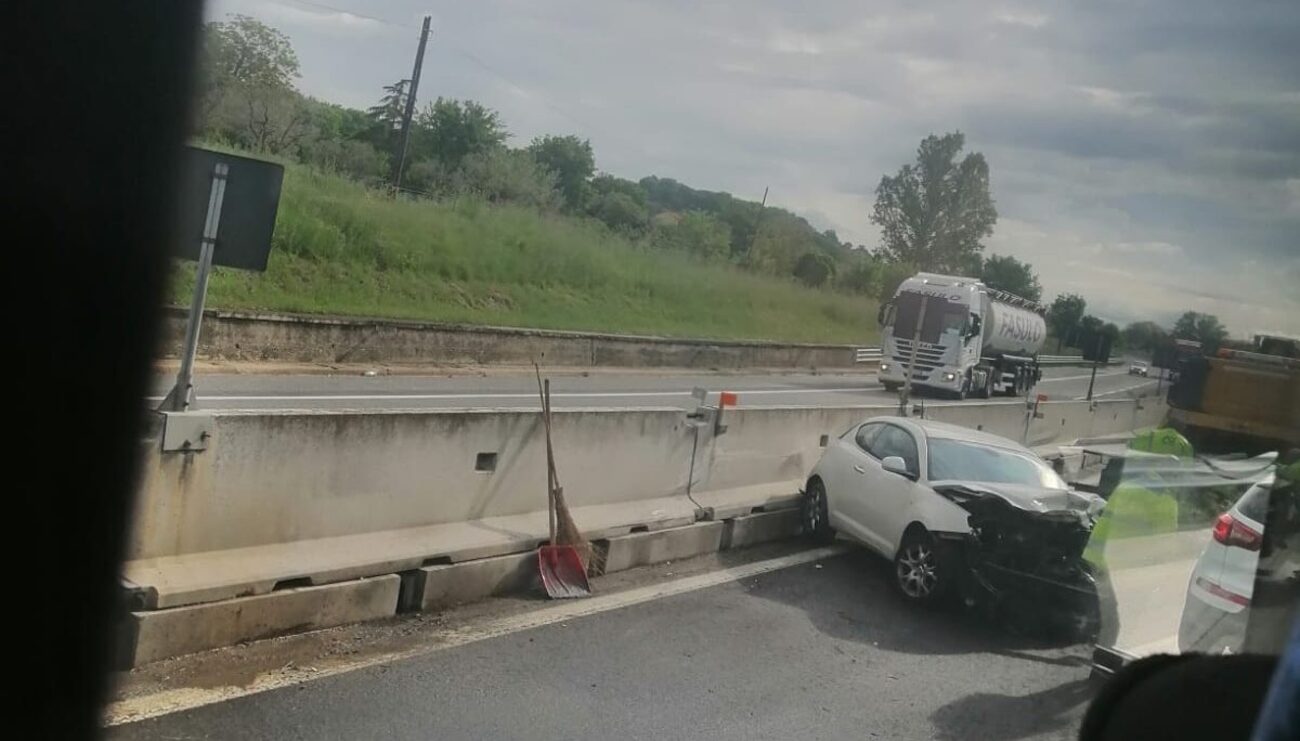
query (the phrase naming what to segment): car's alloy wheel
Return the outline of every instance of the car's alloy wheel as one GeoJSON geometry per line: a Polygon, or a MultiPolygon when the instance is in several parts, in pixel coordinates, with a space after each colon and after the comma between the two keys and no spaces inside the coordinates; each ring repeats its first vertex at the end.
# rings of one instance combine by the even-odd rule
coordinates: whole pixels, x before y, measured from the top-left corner
{"type": "Polygon", "coordinates": [[[833,539],[834,533],[828,523],[828,505],[824,486],[820,480],[814,479],[808,484],[803,503],[803,528],[806,535],[819,542],[828,542],[833,539]]]}
{"type": "Polygon", "coordinates": [[[913,601],[920,602],[932,602],[938,600],[947,586],[938,553],[931,538],[926,534],[917,533],[908,537],[900,548],[895,559],[896,584],[904,596],[913,601]]]}

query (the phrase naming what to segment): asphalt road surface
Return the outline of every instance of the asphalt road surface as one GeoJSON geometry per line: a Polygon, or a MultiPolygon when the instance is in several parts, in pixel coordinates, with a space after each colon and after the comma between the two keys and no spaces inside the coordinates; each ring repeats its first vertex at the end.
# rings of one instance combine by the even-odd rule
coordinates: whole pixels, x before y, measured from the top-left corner
{"type": "MultiPolygon", "coordinates": [[[[1049,645],[1018,636],[957,609],[927,610],[904,604],[889,585],[890,564],[857,548],[839,555],[566,620],[492,634],[484,639],[384,661],[111,728],[112,739],[302,738],[474,739],[689,738],[748,739],[1028,739],[1073,738],[1094,688],[1089,682],[1086,647],[1049,645]]],[[[593,603],[580,600],[539,604],[561,606],[593,603]]],[[[183,672],[173,666],[164,672],[171,682],[183,672]]]]}
{"type": "MultiPolygon", "coordinates": [[[[201,409],[391,409],[538,408],[536,382],[531,373],[494,373],[482,376],[246,375],[199,375],[194,383],[201,409]]],[[[772,374],[592,373],[586,376],[570,372],[552,376],[552,401],[555,407],[623,407],[692,408],[691,390],[697,387],[710,391],[712,401],[721,390],[737,391],[741,407],[804,406],[844,406],[896,403],[898,394],[885,392],[872,374],[772,374]]],[[[1089,382],[1089,368],[1047,368],[1037,390],[1053,399],[1080,399],[1086,396],[1089,382]]],[[[1095,398],[1120,398],[1155,392],[1156,380],[1129,376],[1123,367],[1099,369],[1094,390],[1095,398]]],[[[150,403],[155,405],[170,387],[170,377],[157,377],[150,403]]],[[[936,398],[934,403],[959,403],[936,398]]]]}

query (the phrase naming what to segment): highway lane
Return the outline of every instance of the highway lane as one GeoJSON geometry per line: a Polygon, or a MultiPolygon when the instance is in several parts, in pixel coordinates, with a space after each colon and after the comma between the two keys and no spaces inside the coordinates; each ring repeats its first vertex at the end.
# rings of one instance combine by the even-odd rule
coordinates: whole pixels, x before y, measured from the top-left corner
{"type": "MultiPolygon", "coordinates": [[[[195,386],[202,409],[394,409],[537,408],[536,382],[531,373],[495,371],[482,375],[411,376],[210,374],[197,376],[195,386]]],[[[551,372],[553,404],[557,407],[627,407],[692,408],[691,390],[697,387],[708,390],[712,402],[723,389],[738,393],[741,407],[804,406],[845,406],[895,403],[898,395],[885,392],[873,376],[865,373],[825,374],[703,374],[640,372],[593,372],[586,374],[567,371],[551,372]]],[[[1080,399],[1086,395],[1089,379],[1088,368],[1047,368],[1037,390],[1053,399],[1080,399]]],[[[1099,369],[1093,394],[1098,398],[1119,398],[1154,393],[1156,381],[1129,376],[1123,368],[1099,369]]],[[[170,378],[157,377],[150,403],[156,404],[166,392],[170,378]]],[[[942,398],[931,398],[932,403],[956,403],[942,398]]]]}
{"type": "MultiPolygon", "coordinates": [[[[354,664],[337,672],[332,657],[271,640],[156,669],[158,704],[178,703],[187,709],[110,729],[112,739],[241,738],[447,738],[647,738],[847,738],[1032,739],[1073,738],[1094,687],[1087,681],[1089,650],[1083,645],[1054,645],[1019,636],[958,609],[927,610],[904,604],[890,584],[890,563],[853,547],[845,553],[759,573],[746,571],[686,592],[672,586],[710,573],[691,575],[692,561],[646,568],[655,581],[613,586],[601,576],[594,600],[523,603],[530,611],[583,610],[604,599],[607,606],[565,619],[532,621],[524,614],[463,622],[453,615],[422,623],[415,617],[393,623],[388,632],[412,637],[389,658],[367,659],[366,648],[380,639],[367,632],[354,642],[350,628],[324,633],[315,642],[354,664]],[[259,690],[239,692],[261,669],[288,665],[305,668],[259,690]],[[186,701],[222,684],[232,685],[227,697],[199,707],[186,701]],[[664,588],[664,596],[622,603],[620,595],[664,588]]],[[[718,563],[735,573],[754,563],[718,563]]],[[[716,559],[745,559],[742,551],[716,559]]]]}

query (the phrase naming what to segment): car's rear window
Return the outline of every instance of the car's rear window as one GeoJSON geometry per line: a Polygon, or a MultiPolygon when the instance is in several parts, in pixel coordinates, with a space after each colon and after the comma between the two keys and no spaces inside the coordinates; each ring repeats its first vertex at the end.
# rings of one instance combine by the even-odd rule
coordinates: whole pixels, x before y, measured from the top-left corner
{"type": "Polygon", "coordinates": [[[1257,484],[1249,488],[1238,502],[1236,507],[1241,514],[1262,525],[1266,521],[1271,487],[1266,484],[1257,484]]]}
{"type": "Polygon", "coordinates": [[[928,449],[929,478],[936,481],[949,480],[960,480],[993,483],[1004,483],[1063,489],[1068,487],[1048,465],[1029,456],[1012,451],[978,444],[947,439],[930,439],[928,449]]]}

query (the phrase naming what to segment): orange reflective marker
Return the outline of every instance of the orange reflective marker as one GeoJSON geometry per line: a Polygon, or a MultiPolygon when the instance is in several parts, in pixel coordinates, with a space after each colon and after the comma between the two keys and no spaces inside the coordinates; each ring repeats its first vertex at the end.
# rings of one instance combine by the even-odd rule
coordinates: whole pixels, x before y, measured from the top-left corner
{"type": "Polygon", "coordinates": [[[736,393],[728,391],[721,391],[719,399],[719,407],[722,408],[738,406],[738,396],[736,393]]]}
{"type": "Polygon", "coordinates": [[[1041,403],[1048,400],[1048,395],[1039,393],[1037,396],[1037,402],[1041,403]]]}

